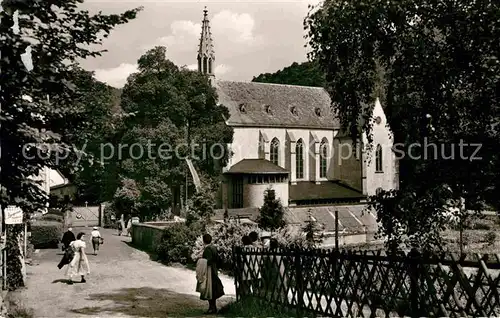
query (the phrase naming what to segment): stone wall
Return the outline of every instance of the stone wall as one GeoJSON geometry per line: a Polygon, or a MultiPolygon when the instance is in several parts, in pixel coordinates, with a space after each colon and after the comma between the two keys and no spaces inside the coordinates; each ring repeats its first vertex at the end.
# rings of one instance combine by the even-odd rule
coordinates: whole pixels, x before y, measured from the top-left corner
{"type": "Polygon", "coordinates": [[[169,226],[179,223],[179,221],[168,221],[166,222],[158,222],[138,223],[132,224],[131,236],[133,245],[145,251],[151,252],[155,252],[156,248],[160,241],[164,229],[169,226]]]}

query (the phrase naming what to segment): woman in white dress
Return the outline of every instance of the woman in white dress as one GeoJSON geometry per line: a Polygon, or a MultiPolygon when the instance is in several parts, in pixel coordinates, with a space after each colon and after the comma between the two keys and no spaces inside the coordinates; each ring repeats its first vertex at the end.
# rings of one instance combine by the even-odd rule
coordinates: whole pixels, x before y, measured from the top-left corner
{"type": "Polygon", "coordinates": [[[85,255],[86,244],[84,241],[84,233],[80,232],[77,236],[77,240],[70,243],[70,248],[72,248],[74,252],[74,256],[72,260],[68,266],[66,274],[69,278],[68,284],[73,284],[73,277],[80,275],[81,277],[81,282],[84,283],[86,282],[85,275],[90,274],[89,263],[86,254],[85,255]]]}

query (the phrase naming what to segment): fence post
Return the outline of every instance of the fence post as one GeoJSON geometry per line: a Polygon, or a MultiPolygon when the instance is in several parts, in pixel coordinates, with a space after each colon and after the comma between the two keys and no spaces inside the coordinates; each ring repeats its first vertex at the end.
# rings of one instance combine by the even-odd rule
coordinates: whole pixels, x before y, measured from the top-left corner
{"type": "Polygon", "coordinates": [[[301,263],[301,256],[300,251],[299,249],[295,249],[295,263],[296,283],[295,281],[296,286],[295,286],[297,298],[297,308],[296,312],[299,317],[304,317],[301,314],[304,306],[303,301],[304,303],[303,295],[304,293],[302,272],[301,263]]]}
{"type": "Polygon", "coordinates": [[[410,283],[411,281],[410,288],[410,299],[411,313],[411,317],[420,317],[419,298],[419,273],[420,253],[414,247],[408,255],[409,263],[409,269],[410,283]]]}
{"type": "MultiPolygon", "coordinates": [[[[335,210],[335,248],[337,251],[339,246],[338,237],[339,224],[338,215],[338,210],[335,210]]],[[[345,239],[344,240],[345,242],[345,239]]]]}

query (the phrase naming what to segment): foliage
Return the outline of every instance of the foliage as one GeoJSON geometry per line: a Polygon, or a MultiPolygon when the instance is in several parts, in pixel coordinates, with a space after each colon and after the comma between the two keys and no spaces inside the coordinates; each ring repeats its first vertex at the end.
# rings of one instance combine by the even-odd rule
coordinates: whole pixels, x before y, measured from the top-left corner
{"type": "Polygon", "coordinates": [[[24,227],[23,225],[6,225],[7,236],[6,239],[6,265],[8,269],[7,274],[7,288],[10,290],[15,290],[20,287],[24,287],[23,274],[22,276],[21,252],[21,248],[19,244],[20,240],[19,239],[21,234],[23,233],[24,227]]]}
{"type": "Polygon", "coordinates": [[[316,248],[322,243],[323,239],[322,230],[323,230],[321,225],[310,215],[309,214],[309,219],[307,220],[305,225],[303,226],[302,230],[305,234],[306,240],[306,244],[308,248],[316,248]]]}
{"type": "Polygon", "coordinates": [[[267,303],[264,307],[261,300],[250,297],[246,297],[237,302],[233,302],[221,308],[218,312],[218,316],[227,317],[277,317],[285,318],[298,316],[295,310],[283,306],[275,305],[269,306],[267,303]]]}
{"type": "Polygon", "coordinates": [[[487,233],[485,237],[485,241],[489,246],[494,245],[496,240],[497,236],[496,232],[492,231],[491,231],[487,233]]]}
{"type": "MultiPolygon", "coordinates": [[[[235,221],[231,221],[227,223],[219,223],[207,228],[206,232],[212,236],[212,242],[217,248],[220,259],[219,269],[226,270],[232,270],[233,267],[232,250],[234,246],[241,246],[242,244],[241,240],[244,235],[248,235],[251,231],[256,231],[260,235],[261,231],[256,225],[240,224],[235,221]]],[[[205,247],[201,234],[195,242],[191,258],[196,262],[202,255],[205,247]]]]}
{"type": "Polygon", "coordinates": [[[60,215],[55,214],[51,214],[50,213],[43,215],[41,219],[45,221],[54,221],[63,223],[62,222],[64,221],[64,217],[60,215]]]}
{"type": "Polygon", "coordinates": [[[256,77],[253,77],[252,82],[273,83],[278,84],[297,85],[302,86],[323,87],[325,84],[325,75],[319,64],[315,61],[308,61],[300,64],[296,62],[287,67],[274,73],[265,73],[261,74],[256,77]]]}
{"type": "Polygon", "coordinates": [[[440,233],[446,223],[443,215],[450,201],[464,198],[468,208],[475,211],[485,200],[500,207],[500,199],[498,195],[500,164],[498,149],[500,141],[498,120],[500,113],[497,88],[500,77],[500,64],[498,60],[500,28],[497,17],[500,5],[496,3],[473,2],[462,0],[445,3],[433,0],[424,0],[417,4],[411,1],[350,0],[346,1],[326,1],[309,13],[304,22],[311,51],[310,58],[316,60],[326,72],[327,87],[340,117],[342,126],[356,140],[362,127],[371,144],[372,108],[362,105],[373,105],[377,62],[385,68],[386,94],[386,114],[390,123],[400,167],[400,185],[397,191],[384,192],[370,199],[382,224],[381,233],[390,237],[388,243],[395,247],[405,242],[411,247],[430,249],[441,244],[440,233]],[[430,158],[425,158],[421,153],[408,156],[410,149],[415,143],[422,147],[435,143],[438,148],[429,148],[430,158]],[[455,152],[453,159],[449,158],[453,146],[455,152]]]}
{"type": "Polygon", "coordinates": [[[274,189],[269,188],[264,191],[264,203],[259,212],[259,216],[257,221],[260,227],[264,229],[273,231],[285,226],[284,213],[285,211],[281,203],[280,199],[276,199],[276,195],[274,189]]]}
{"type": "Polygon", "coordinates": [[[272,238],[276,239],[278,241],[278,245],[282,248],[305,248],[309,246],[306,235],[305,236],[302,227],[289,225],[279,229],[272,234],[272,238]]]}
{"type": "Polygon", "coordinates": [[[188,212],[187,222],[190,224],[196,221],[201,220],[206,225],[216,211],[214,211],[215,203],[214,192],[207,188],[203,188],[195,193],[191,199],[191,206],[188,212]]]}
{"type": "Polygon", "coordinates": [[[62,236],[63,232],[63,224],[59,222],[53,221],[35,221],[31,226],[31,242],[35,248],[57,248],[59,242],[62,236]]]}
{"type": "Polygon", "coordinates": [[[56,153],[61,157],[68,155],[68,161],[73,162],[78,151],[71,143],[71,132],[77,127],[84,123],[81,107],[73,102],[79,98],[81,92],[75,84],[79,61],[88,57],[100,56],[102,51],[96,51],[91,49],[102,42],[103,37],[107,37],[113,28],[135,18],[139,9],[129,10],[122,14],[105,15],[101,13],[94,15],[78,10],[78,4],[82,1],[72,0],[43,2],[32,1],[3,1],[0,16],[0,34],[2,34],[2,56],[0,60],[0,66],[2,70],[0,98],[2,102],[0,121],[2,128],[1,132],[2,148],[1,164],[2,168],[2,193],[0,205],[5,206],[13,204],[19,206],[27,215],[45,208],[49,198],[31,177],[38,175],[44,166],[57,167],[56,153]],[[32,69],[25,68],[21,57],[26,52],[31,52],[32,69]],[[18,28],[14,27],[14,12],[18,14],[18,28]]]}
{"type": "Polygon", "coordinates": [[[116,228],[120,216],[119,216],[113,203],[111,202],[107,202],[105,203],[104,212],[104,227],[107,228],[116,228]],[[111,220],[114,216],[115,220],[111,220]]]}
{"type": "Polygon", "coordinates": [[[139,144],[146,150],[142,155],[129,149],[125,151],[120,167],[121,178],[135,180],[139,196],[135,198],[135,208],[144,216],[153,217],[161,214],[179,200],[180,184],[185,184],[185,176],[188,171],[185,158],[191,158],[195,167],[200,174],[215,181],[221,173],[220,167],[227,163],[229,153],[226,146],[221,154],[208,151],[214,144],[225,145],[232,142],[233,128],[226,126],[224,118],[230,117],[227,107],[217,104],[217,95],[206,75],[177,66],[166,58],[166,47],[154,47],[138,59],[138,71],[128,78],[121,97],[121,106],[125,112],[135,114],[124,121],[126,131],[121,140],[122,144],[139,144]],[[222,154],[220,161],[215,158],[222,154]]]}
{"type": "Polygon", "coordinates": [[[137,202],[140,196],[140,192],[137,186],[136,181],[132,179],[125,178],[121,180],[121,187],[117,189],[114,198],[113,204],[117,211],[125,215],[125,219],[136,213],[137,209],[137,202]]]}
{"type": "Polygon", "coordinates": [[[178,262],[184,264],[190,261],[190,257],[192,252],[192,245],[196,238],[198,233],[188,226],[183,222],[179,222],[165,229],[162,235],[160,243],[156,248],[156,252],[158,259],[166,263],[178,262]]]}

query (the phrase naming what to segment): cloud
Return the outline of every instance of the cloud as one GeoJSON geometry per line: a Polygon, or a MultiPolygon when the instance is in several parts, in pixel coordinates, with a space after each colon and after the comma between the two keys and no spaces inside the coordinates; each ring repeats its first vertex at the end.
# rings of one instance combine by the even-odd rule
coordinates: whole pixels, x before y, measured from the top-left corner
{"type": "Polygon", "coordinates": [[[214,70],[215,75],[218,76],[223,75],[231,71],[232,69],[233,68],[229,66],[224,64],[219,64],[218,66],[217,64],[214,70]]]}
{"type": "Polygon", "coordinates": [[[247,13],[238,14],[227,10],[224,10],[214,15],[211,22],[211,28],[214,35],[218,38],[224,37],[236,43],[243,43],[249,45],[255,44],[260,38],[255,36],[254,33],[255,22],[251,15],[247,13]]]}
{"type": "Polygon", "coordinates": [[[120,88],[124,86],[129,75],[138,71],[136,64],[122,63],[118,67],[105,69],[95,69],[95,78],[100,81],[108,84],[113,87],[120,88]]]}

